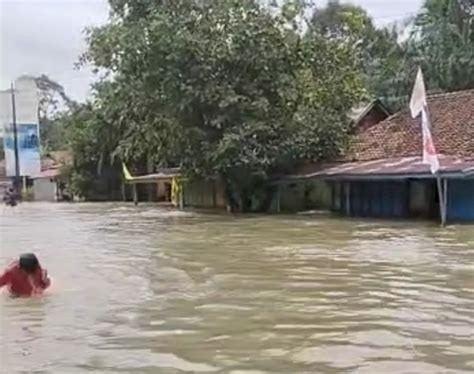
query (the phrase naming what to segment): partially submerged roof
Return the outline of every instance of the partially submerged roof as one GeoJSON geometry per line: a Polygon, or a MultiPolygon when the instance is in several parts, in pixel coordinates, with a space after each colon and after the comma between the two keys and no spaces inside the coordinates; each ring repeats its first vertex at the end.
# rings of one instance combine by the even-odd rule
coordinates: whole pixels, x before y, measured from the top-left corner
{"type": "MultiPolygon", "coordinates": [[[[474,156],[474,89],[431,96],[428,99],[428,105],[432,126],[433,139],[438,153],[448,155],[463,157],[469,157],[474,156]]],[[[362,161],[397,157],[420,156],[422,147],[421,118],[412,119],[408,108],[393,115],[353,137],[349,150],[343,159],[350,161],[362,161]]]]}
{"type": "MultiPolygon", "coordinates": [[[[428,166],[422,163],[422,147],[421,118],[412,119],[408,108],[354,135],[351,141],[348,152],[337,162],[309,165],[303,167],[282,179],[289,180],[318,177],[323,178],[373,179],[382,178],[433,178],[428,166]]],[[[428,100],[428,106],[430,113],[434,141],[440,160],[440,172],[445,176],[468,177],[474,177],[474,90],[463,91],[430,96],[428,100]]]]}
{"type": "Polygon", "coordinates": [[[135,184],[154,183],[158,181],[165,180],[170,180],[175,177],[180,177],[180,168],[159,168],[156,173],[139,176],[132,176],[130,175],[126,177],[126,182],[130,184],[135,184]]]}
{"type": "Polygon", "coordinates": [[[34,176],[33,179],[53,179],[58,178],[61,174],[60,169],[58,168],[51,168],[53,169],[49,169],[41,171],[38,175],[34,176]]]}
{"type": "MultiPolygon", "coordinates": [[[[313,165],[309,165],[300,169],[297,174],[286,176],[284,180],[292,180],[316,178],[332,179],[330,178],[345,179],[395,179],[418,178],[433,178],[429,166],[422,163],[422,157],[397,157],[397,158],[363,161],[331,163],[313,165]]],[[[474,157],[470,159],[459,158],[451,156],[440,156],[440,165],[444,176],[467,177],[474,176],[474,157]]]]}
{"type": "Polygon", "coordinates": [[[46,156],[41,159],[41,166],[42,170],[55,169],[65,165],[72,164],[73,159],[71,151],[51,151],[46,156]]]}

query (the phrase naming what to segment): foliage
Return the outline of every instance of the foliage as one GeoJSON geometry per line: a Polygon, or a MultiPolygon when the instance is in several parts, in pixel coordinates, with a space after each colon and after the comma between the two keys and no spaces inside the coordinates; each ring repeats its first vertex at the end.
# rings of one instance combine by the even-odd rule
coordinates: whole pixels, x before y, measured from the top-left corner
{"type": "Polygon", "coordinates": [[[394,27],[376,28],[364,9],[350,4],[343,4],[336,0],[331,0],[326,8],[316,9],[311,20],[311,30],[337,40],[351,40],[357,50],[355,54],[359,60],[365,74],[368,92],[373,96],[381,98],[394,111],[406,106],[413,82],[414,76],[418,66],[422,66],[429,89],[434,92],[443,92],[474,88],[474,5],[472,0],[426,0],[418,15],[411,22],[407,22],[407,28],[398,30],[394,27]]]}
{"type": "Polygon", "coordinates": [[[89,64],[102,78],[94,88],[94,95],[86,105],[70,111],[67,116],[67,134],[76,160],[70,175],[77,189],[86,197],[104,196],[108,188],[116,194],[120,173],[119,163],[124,160],[138,173],[151,172],[159,166],[179,166],[190,178],[222,178],[235,209],[248,210],[256,196],[268,202],[266,183],[270,175],[285,171],[301,162],[332,158],[344,148],[349,128],[345,113],[364,96],[364,87],[369,96],[381,97],[393,111],[405,106],[410,93],[414,72],[421,64],[431,90],[448,91],[474,87],[473,5],[471,0],[426,0],[421,12],[401,35],[396,28],[378,28],[363,8],[331,0],[325,8],[316,8],[308,21],[305,17],[311,3],[304,0],[271,1],[241,0],[204,1],[200,0],[110,0],[111,16],[107,24],[87,30],[88,51],[80,58],[81,64],[89,64]]]}
{"type": "Polygon", "coordinates": [[[321,34],[327,38],[344,41],[353,45],[354,49],[353,55],[359,63],[363,72],[368,93],[372,96],[380,98],[393,110],[398,109],[399,105],[398,98],[404,94],[408,88],[405,76],[399,76],[407,67],[405,59],[406,50],[403,43],[399,43],[399,36],[396,27],[377,28],[368,14],[363,8],[352,4],[341,3],[337,0],[330,0],[325,8],[316,8],[313,14],[310,25],[311,32],[321,34]]]}
{"type": "Polygon", "coordinates": [[[82,61],[92,64],[97,70],[108,73],[108,77],[97,88],[93,111],[101,113],[101,123],[91,121],[93,134],[107,144],[88,144],[90,148],[100,147],[109,160],[121,159],[141,166],[151,159],[155,166],[178,165],[191,177],[208,178],[220,177],[224,180],[237,209],[247,210],[251,197],[271,173],[282,170],[302,160],[318,160],[333,156],[344,147],[348,124],[345,114],[361,96],[362,83],[357,67],[352,58],[353,47],[348,43],[328,39],[316,34],[305,36],[295,31],[297,13],[288,10],[305,8],[293,6],[276,15],[255,1],[228,0],[203,2],[145,1],[134,2],[122,0],[112,2],[113,16],[107,25],[89,30],[88,39],[89,48],[82,61]]]}
{"type": "Polygon", "coordinates": [[[77,105],[75,101],[69,98],[62,85],[45,75],[42,75],[34,78],[39,91],[39,113],[40,137],[42,144],[43,153],[47,153],[51,151],[64,149],[67,142],[63,119],[67,112],[74,109],[77,105]]]}
{"type": "Polygon", "coordinates": [[[68,181],[73,193],[88,200],[98,200],[119,199],[121,182],[120,175],[120,164],[116,162],[104,162],[104,160],[110,152],[106,136],[112,135],[104,132],[109,123],[103,120],[98,111],[94,110],[91,103],[87,103],[83,105],[76,107],[74,112],[67,116],[63,116],[63,121],[69,141],[68,146],[74,155],[73,164],[68,166],[62,170],[63,177],[68,181]]]}
{"type": "Polygon", "coordinates": [[[432,88],[441,91],[450,91],[474,88],[474,3],[469,0],[426,0],[420,14],[415,18],[414,27],[409,46],[417,61],[422,66],[432,88]]]}

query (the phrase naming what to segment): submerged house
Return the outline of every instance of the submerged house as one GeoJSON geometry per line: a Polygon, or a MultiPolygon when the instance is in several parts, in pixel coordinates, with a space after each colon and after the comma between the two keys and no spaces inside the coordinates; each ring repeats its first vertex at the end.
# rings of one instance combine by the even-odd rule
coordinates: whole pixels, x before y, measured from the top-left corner
{"type": "MultiPolygon", "coordinates": [[[[422,163],[422,137],[420,119],[412,119],[408,108],[377,123],[356,129],[347,152],[341,159],[335,162],[304,166],[290,175],[286,175],[277,182],[281,192],[293,187],[294,192],[289,200],[300,209],[325,208],[348,216],[359,217],[385,217],[396,218],[419,217],[440,220],[440,198],[437,188],[437,178],[430,173],[429,166],[422,163]]],[[[446,221],[451,222],[474,222],[474,90],[463,91],[430,96],[428,101],[431,117],[433,138],[439,156],[442,190],[441,201],[446,201],[446,221]]],[[[277,210],[283,210],[288,202],[281,198],[286,194],[279,193],[276,204],[277,210]]]]}
{"type": "Polygon", "coordinates": [[[51,152],[41,160],[41,172],[31,178],[32,182],[32,197],[34,201],[69,201],[73,199],[73,195],[67,188],[67,184],[64,177],[62,176],[61,169],[65,166],[72,164],[72,155],[67,151],[54,151],[56,152],[51,152]]]}
{"type": "MultiPolygon", "coordinates": [[[[272,212],[288,212],[292,213],[300,211],[316,209],[321,210],[329,210],[333,209],[332,199],[333,193],[332,184],[321,178],[312,178],[307,176],[307,172],[315,168],[321,167],[321,165],[308,165],[296,171],[294,175],[290,175],[278,181],[278,192],[271,208],[272,212]]],[[[364,103],[354,107],[347,115],[352,125],[352,135],[356,136],[389,117],[391,113],[383,104],[380,100],[376,99],[368,103],[364,103]]]]}
{"type": "MultiPolygon", "coordinates": [[[[179,168],[161,168],[152,174],[137,176],[132,176],[127,167],[123,164],[123,172],[125,185],[132,186],[133,200],[136,205],[142,200],[159,202],[181,208],[190,207],[208,209],[221,209],[223,210],[227,208],[227,201],[225,197],[225,190],[223,184],[217,180],[197,181],[191,181],[183,178],[179,168]],[[148,194],[139,194],[142,189],[151,190],[152,199],[148,197],[144,199],[142,196],[148,194]]],[[[124,188],[124,200],[127,200],[127,194],[124,188]]]]}

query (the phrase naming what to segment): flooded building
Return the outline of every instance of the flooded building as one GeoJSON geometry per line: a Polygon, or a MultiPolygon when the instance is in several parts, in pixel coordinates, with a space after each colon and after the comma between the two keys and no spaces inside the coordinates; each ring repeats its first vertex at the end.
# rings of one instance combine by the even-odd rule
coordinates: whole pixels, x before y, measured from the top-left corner
{"type": "MultiPolygon", "coordinates": [[[[289,176],[278,182],[278,192],[271,209],[274,212],[296,212],[315,209],[320,210],[329,210],[333,209],[333,191],[332,184],[328,183],[324,178],[318,178],[306,177],[308,171],[321,167],[321,165],[309,165],[297,171],[297,175],[289,176]]],[[[389,117],[391,113],[379,99],[375,99],[368,103],[363,103],[356,106],[347,114],[351,122],[352,130],[351,135],[356,136],[389,117]]]]}
{"type": "MultiPolygon", "coordinates": [[[[227,205],[224,186],[216,179],[208,180],[192,181],[182,177],[181,173],[179,168],[159,168],[156,173],[138,176],[132,176],[130,172],[124,164],[123,169],[124,178],[126,185],[132,186],[133,200],[137,205],[141,201],[153,201],[167,204],[181,208],[189,207],[207,209],[226,209],[227,205]]],[[[124,200],[128,200],[128,194],[124,188],[124,200]]]]}
{"type": "MultiPolygon", "coordinates": [[[[349,149],[342,159],[332,162],[305,166],[280,180],[280,188],[284,190],[290,186],[297,190],[294,201],[307,201],[304,194],[308,195],[308,186],[317,185],[319,190],[324,190],[323,197],[317,206],[302,206],[306,208],[326,208],[349,216],[362,217],[381,217],[396,218],[419,217],[431,219],[440,219],[440,196],[438,192],[436,176],[432,175],[428,165],[422,164],[422,136],[420,119],[412,119],[408,108],[373,125],[362,128],[353,135],[349,149]]],[[[428,105],[431,113],[432,131],[440,162],[440,176],[445,203],[446,221],[451,222],[474,222],[474,89],[432,96],[428,98],[428,105]]],[[[282,207],[281,200],[276,206],[282,207]]]]}
{"type": "Polygon", "coordinates": [[[55,151],[47,154],[41,161],[41,172],[38,174],[30,178],[30,187],[32,200],[37,201],[69,201],[73,199],[72,193],[69,190],[65,179],[62,175],[62,168],[72,164],[72,154],[68,151],[55,151]]]}

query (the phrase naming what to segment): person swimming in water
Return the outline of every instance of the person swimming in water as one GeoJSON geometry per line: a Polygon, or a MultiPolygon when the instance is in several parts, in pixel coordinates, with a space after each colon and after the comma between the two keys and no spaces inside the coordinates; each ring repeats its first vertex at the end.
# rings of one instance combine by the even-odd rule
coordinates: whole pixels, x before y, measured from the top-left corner
{"type": "Polygon", "coordinates": [[[3,273],[0,277],[0,288],[6,286],[12,296],[21,297],[27,297],[42,294],[46,288],[50,286],[51,282],[47,274],[47,270],[42,268],[35,254],[31,253],[21,254],[18,260],[12,263],[3,273]]]}

